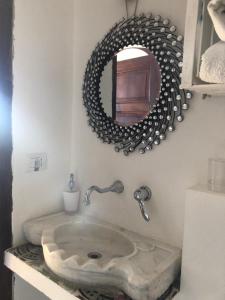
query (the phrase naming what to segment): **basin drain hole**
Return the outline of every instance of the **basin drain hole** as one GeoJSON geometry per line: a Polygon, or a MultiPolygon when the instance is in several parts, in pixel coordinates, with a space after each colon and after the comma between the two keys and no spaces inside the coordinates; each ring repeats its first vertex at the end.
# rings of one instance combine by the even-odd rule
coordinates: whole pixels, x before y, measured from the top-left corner
{"type": "Polygon", "coordinates": [[[87,256],[92,259],[100,259],[102,256],[102,254],[98,252],[89,252],[87,256]]]}

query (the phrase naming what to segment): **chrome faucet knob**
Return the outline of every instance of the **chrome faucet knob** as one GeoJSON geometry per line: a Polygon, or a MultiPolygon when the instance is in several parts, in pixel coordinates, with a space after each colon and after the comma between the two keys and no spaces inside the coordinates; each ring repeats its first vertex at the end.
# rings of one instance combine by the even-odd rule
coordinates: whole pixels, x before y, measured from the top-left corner
{"type": "Polygon", "coordinates": [[[138,203],[143,217],[148,223],[150,220],[150,218],[146,211],[145,207],[144,202],[149,201],[151,199],[152,193],[150,188],[146,186],[142,186],[134,192],[134,199],[139,202],[138,203]]]}
{"type": "Polygon", "coordinates": [[[134,196],[135,200],[139,201],[140,200],[147,201],[151,199],[152,193],[150,188],[146,186],[142,186],[134,192],[134,196]]]}

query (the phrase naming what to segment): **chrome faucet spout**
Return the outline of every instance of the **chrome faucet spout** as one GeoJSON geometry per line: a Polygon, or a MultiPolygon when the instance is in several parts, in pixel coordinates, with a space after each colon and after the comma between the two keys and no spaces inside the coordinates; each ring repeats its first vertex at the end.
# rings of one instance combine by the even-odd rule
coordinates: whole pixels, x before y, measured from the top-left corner
{"type": "Polygon", "coordinates": [[[117,180],[110,186],[105,188],[101,188],[97,186],[94,185],[89,188],[88,189],[85,194],[84,201],[84,202],[86,206],[90,205],[90,196],[93,191],[95,191],[99,193],[113,192],[118,193],[122,193],[124,190],[124,186],[122,182],[118,180],[117,180]]]}
{"type": "Polygon", "coordinates": [[[90,205],[90,196],[92,192],[98,189],[98,187],[96,186],[91,186],[86,192],[84,198],[84,202],[86,206],[90,205]]]}

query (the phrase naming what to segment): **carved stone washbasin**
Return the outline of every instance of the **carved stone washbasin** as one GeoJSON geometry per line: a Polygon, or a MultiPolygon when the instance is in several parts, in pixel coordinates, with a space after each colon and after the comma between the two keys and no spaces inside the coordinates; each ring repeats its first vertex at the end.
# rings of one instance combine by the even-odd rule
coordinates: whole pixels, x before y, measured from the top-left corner
{"type": "Polygon", "coordinates": [[[59,276],[83,286],[92,287],[114,287],[122,290],[132,298],[138,300],[154,300],[161,296],[168,288],[174,280],[179,272],[180,268],[180,260],[181,254],[179,249],[169,246],[165,244],[124,229],[117,226],[88,217],[77,217],[77,220],[42,230],[42,243],[44,255],[46,263],[51,270],[59,276]]]}
{"type": "Polygon", "coordinates": [[[60,259],[61,263],[69,266],[73,266],[81,270],[98,270],[100,271],[109,269],[117,258],[125,257],[131,255],[135,250],[133,243],[116,231],[115,231],[103,226],[95,224],[88,224],[76,223],[74,224],[68,224],[62,225],[51,230],[44,231],[42,241],[46,260],[51,267],[52,261],[54,264],[55,256],[57,256],[57,267],[60,259]]]}

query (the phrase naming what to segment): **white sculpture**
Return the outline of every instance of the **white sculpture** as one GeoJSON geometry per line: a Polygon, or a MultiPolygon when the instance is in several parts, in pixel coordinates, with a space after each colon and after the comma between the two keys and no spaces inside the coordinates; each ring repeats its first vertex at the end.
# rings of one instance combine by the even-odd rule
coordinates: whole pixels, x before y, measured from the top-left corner
{"type": "Polygon", "coordinates": [[[209,47],[206,51],[202,56],[202,61],[200,69],[200,78],[204,81],[212,83],[225,83],[225,0],[211,0],[208,5],[208,11],[213,23],[215,30],[221,41],[209,47]]]}

